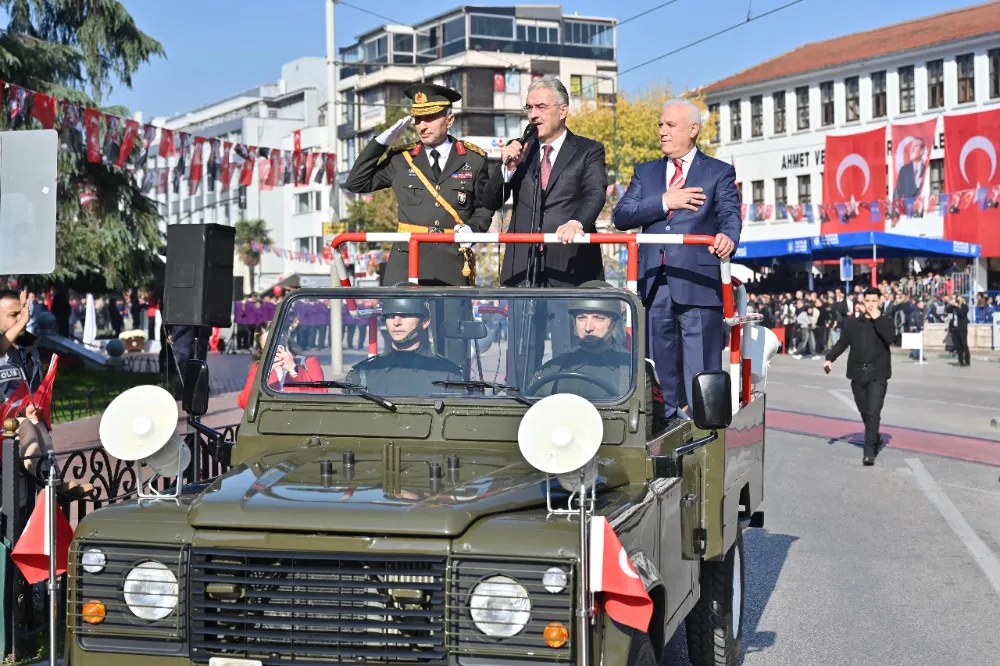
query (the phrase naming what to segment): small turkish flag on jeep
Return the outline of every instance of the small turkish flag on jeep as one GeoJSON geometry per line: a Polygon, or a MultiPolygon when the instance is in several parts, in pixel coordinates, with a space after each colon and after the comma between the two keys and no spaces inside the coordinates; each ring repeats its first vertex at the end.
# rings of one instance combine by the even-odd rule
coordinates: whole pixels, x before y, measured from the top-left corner
{"type": "MultiPolygon", "coordinates": [[[[28,583],[33,584],[46,580],[49,576],[50,540],[51,529],[48,507],[49,495],[47,487],[40,494],[23,532],[12,550],[11,558],[18,567],[28,583]]],[[[67,571],[68,554],[74,531],[62,511],[56,507],[55,544],[56,572],[58,576],[67,571]]]]}
{"type": "Polygon", "coordinates": [[[622,545],[605,517],[595,516],[591,521],[590,550],[590,583],[592,591],[603,592],[605,610],[612,619],[619,623],[644,631],[648,630],[653,610],[653,603],[622,545]]]}

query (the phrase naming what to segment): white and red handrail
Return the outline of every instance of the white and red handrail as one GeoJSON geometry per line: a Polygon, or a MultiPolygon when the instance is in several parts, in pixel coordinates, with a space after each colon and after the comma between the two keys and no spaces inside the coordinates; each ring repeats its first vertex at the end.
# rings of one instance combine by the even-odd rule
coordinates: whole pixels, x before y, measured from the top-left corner
{"type": "MultiPolygon", "coordinates": [[[[419,244],[426,243],[497,244],[502,243],[535,244],[540,243],[557,244],[561,243],[556,234],[504,233],[466,233],[458,234],[397,232],[389,233],[349,232],[336,235],[331,244],[341,286],[351,287],[346,267],[338,247],[346,242],[368,243],[408,243],[408,274],[410,283],[418,283],[419,269],[419,244]]],[[[751,397],[750,359],[743,356],[741,340],[744,325],[761,319],[760,315],[746,314],[746,292],[740,280],[732,278],[729,258],[720,259],[724,321],[730,328],[730,370],[734,394],[745,405],[751,397]]],[[[708,235],[596,233],[579,235],[571,243],[578,244],[627,245],[626,287],[633,292],[637,292],[638,274],[638,245],[714,245],[715,237],[708,235]]],[[[355,299],[345,298],[349,312],[359,318],[369,317],[376,312],[358,309],[355,299]]],[[[376,331],[373,316],[369,324],[369,354],[375,354],[376,331]]]]}

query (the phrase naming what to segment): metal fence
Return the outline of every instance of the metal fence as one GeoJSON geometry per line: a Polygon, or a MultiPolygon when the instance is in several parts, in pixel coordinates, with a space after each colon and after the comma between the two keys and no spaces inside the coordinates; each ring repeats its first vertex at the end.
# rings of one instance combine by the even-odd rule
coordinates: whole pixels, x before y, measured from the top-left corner
{"type": "Polygon", "coordinates": [[[929,299],[939,296],[961,295],[967,297],[975,291],[975,283],[971,270],[967,270],[962,272],[945,275],[937,275],[932,278],[906,278],[899,281],[900,290],[914,299],[921,300],[929,299]]]}
{"type": "MultiPolygon", "coordinates": [[[[30,648],[48,628],[44,582],[30,587],[10,559],[10,551],[21,535],[34,508],[37,493],[44,487],[50,464],[44,459],[23,461],[16,432],[6,426],[16,426],[16,421],[9,420],[5,425],[0,463],[0,537],[3,541],[3,615],[0,649],[3,658],[16,661],[28,657],[30,648]]],[[[158,477],[150,483],[148,470],[133,461],[123,461],[110,456],[101,445],[55,452],[57,469],[62,484],[58,499],[61,509],[74,526],[91,512],[109,505],[134,499],[141,482],[161,492],[176,486],[177,479],[158,477]],[[88,495],[81,495],[85,483],[93,487],[88,495]]],[[[197,422],[188,421],[191,429],[183,438],[192,453],[191,462],[181,477],[181,484],[198,483],[217,477],[229,469],[237,425],[214,429],[197,422]]],[[[61,583],[61,607],[65,607],[65,576],[61,583]]]]}

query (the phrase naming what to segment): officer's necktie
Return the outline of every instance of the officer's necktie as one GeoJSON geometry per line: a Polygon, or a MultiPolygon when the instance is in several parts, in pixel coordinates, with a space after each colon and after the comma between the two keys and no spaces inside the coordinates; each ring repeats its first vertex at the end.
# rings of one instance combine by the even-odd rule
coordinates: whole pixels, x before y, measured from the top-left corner
{"type": "Polygon", "coordinates": [[[441,168],[439,162],[440,152],[437,149],[431,150],[429,154],[432,159],[432,175],[435,180],[439,179],[441,174],[441,168]]]}

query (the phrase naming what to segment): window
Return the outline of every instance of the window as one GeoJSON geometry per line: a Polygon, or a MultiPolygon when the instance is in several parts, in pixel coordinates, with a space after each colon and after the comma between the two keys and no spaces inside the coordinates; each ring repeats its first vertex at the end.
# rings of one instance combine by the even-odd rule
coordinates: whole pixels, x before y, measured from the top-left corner
{"type": "Polygon", "coordinates": [[[418,62],[430,62],[439,58],[439,34],[437,26],[421,30],[417,35],[417,40],[418,62]]]}
{"type": "Polygon", "coordinates": [[[730,102],[730,110],[731,122],[730,139],[733,141],[738,141],[742,139],[741,128],[741,100],[735,100],[730,102]]]}
{"type": "Polygon", "coordinates": [[[322,192],[317,191],[312,193],[312,203],[314,211],[321,211],[323,207],[322,192]]]}
{"type": "Polygon", "coordinates": [[[798,130],[804,130],[809,129],[810,125],[809,108],[809,88],[807,87],[800,87],[796,89],[797,109],[797,126],[798,130]]]}
{"type": "Polygon", "coordinates": [[[975,98],[974,57],[973,53],[955,57],[956,61],[958,73],[958,104],[974,102],[975,98]]]}
{"type": "Polygon", "coordinates": [[[834,124],[835,120],[834,95],[834,85],[832,81],[820,83],[821,101],[821,126],[830,126],[834,124]]]}
{"type": "Polygon", "coordinates": [[[787,218],[787,211],[781,204],[787,204],[787,178],[774,178],[775,197],[776,219],[782,220],[787,218]]]}
{"type": "Polygon", "coordinates": [[[453,71],[443,75],[443,81],[445,86],[459,92],[462,92],[462,71],[453,71]]]}
{"type": "Polygon", "coordinates": [[[714,133],[710,138],[711,143],[719,143],[721,133],[719,123],[719,104],[710,104],[708,107],[709,116],[715,119],[714,133]]]}
{"type": "Polygon", "coordinates": [[[752,137],[759,137],[763,136],[763,104],[761,95],[751,97],[751,133],[752,137]]]}
{"type": "Polygon", "coordinates": [[[886,76],[886,71],[873,72],[871,76],[872,88],[872,118],[878,118],[885,117],[887,113],[886,76]]]}
{"type": "Polygon", "coordinates": [[[311,212],[310,198],[311,193],[299,193],[295,195],[295,214],[305,214],[311,212]]]}
{"type": "Polygon", "coordinates": [[[803,205],[811,203],[811,178],[809,174],[798,176],[798,203],[803,205]]]}
{"type": "Polygon", "coordinates": [[[989,93],[990,99],[1000,98],[1000,48],[988,50],[989,76],[989,93]]]}
{"type": "Polygon", "coordinates": [[[533,43],[546,43],[559,44],[559,28],[530,25],[517,25],[517,41],[533,43]]]}
{"type": "Polygon", "coordinates": [[[512,17],[478,14],[472,13],[470,16],[470,36],[479,37],[497,38],[510,39],[514,39],[514,21],[512,17]]]}
{"type": "Polygon", "coordinates": [[[596,92],[596,81],[595,77],[591,76],[571,75],[570,80],[570,88],[569,92],[571,97],[581,97],[587,99],[594,99],[596,92]]]}
{"type": "Polygon", "coordinates": [[[845,117],[847,122],[853,122],[860,120],[860,102],[859,79],[858,75],[845,79],[845,117]]]}
{"type": "Polygon", "coordinates": [[[386,63],[388,60],[388,45],[387,36],[384,35],[378,38],[361,45],[361,61],[367,63],[386,63]]]}
{"type": "MultiPolygon", "coordinates": [[[[764,200],[764,181],[752,181],[752,204],[763,204],[764,200]]],[[[760,219],[762,219],[762,215],[759,215],[760,219]]]]}
{"type": "Polygon", "coordinates": [[[565,21],[563,34],[565,43],[588,46],[612,47],[612,27],[607,25],[576,21],[565,21]]]}
{"type": "Polygon", "coordinates": [[[910,113],[915,111],[915,101],[914,66],[903,67],[898,70],[899,84],[899,113],[910,113]]]}
{"type": "Polygon", "coordinates": [[[773,93],[774,117],[773,116],[774,127],[774,133],[779,134],[786,132],[786,116],[785,109],[786,95],[784,91],[773,93]]]}
{"type": "Polygon", "coordinates": [[[520,119],[515,116],[494,116],[494,136],[498,138],[512,138],[520,136],[520,119]]]}
{"type": "Polygon", "coordinates": [[[464,40],[465,34],[465,17],[463,16],[447,22],[443,25],[443,44],[447,44],[455,41],[464,40]]]}
{"type": "Polygon", "coordinates": [[[930,195],[936,195],[941,194],[944,189],[944,160],[941,158],[930,160],[929,167],[929,175],[930,195]]]}
{"type": "Polygon", "coordinates": [[[926,63],[928,94],[928,108],[931,109],[939,108],[944,106],[944,82],[943,59],[931,61],[926,63]]]}
{"type": "Polygon", "coordinates": [[[305,237],[296,239],[297,247],[297,251],[300,252],[307,253],[311,252],[310,245],[311,247],[311,237],[305,237]]]}

